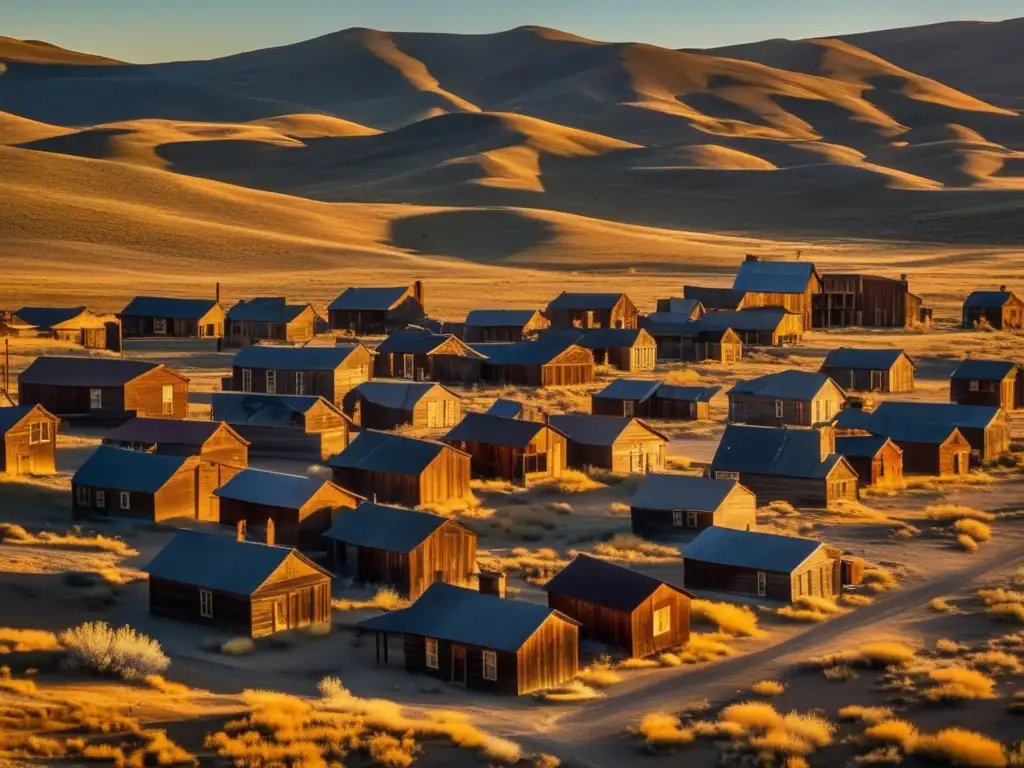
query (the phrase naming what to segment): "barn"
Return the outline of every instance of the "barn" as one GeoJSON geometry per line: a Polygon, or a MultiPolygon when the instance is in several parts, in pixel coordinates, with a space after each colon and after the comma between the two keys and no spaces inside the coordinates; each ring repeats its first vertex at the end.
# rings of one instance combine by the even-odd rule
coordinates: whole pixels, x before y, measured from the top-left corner
{"type": "Polygon", "coordinates": [[[967,358],[961,362],[951,376],[950,383],[950,402],[962,405],[976,405],[1000,408],[1008,412],[1024,406],[1020,401],[1020,373],[1016,363],[1009,361],[967,358]]]}
{"type": "Polygon", "coordinates": [[[171,338],[211,338],[220,339],[224,334],[226,311],[217,299],[203,299],[145,296],[135,296],[121,312],[124,338],[166,337],[171,338]]]}
{"type": "Polygon", "coordinates": [[[459,424],[444,437],[443,441],[469,454],[473,473],[488,478],[495,478],[523,484],[560,477],[566,469],[567,455],[567,437],[549,424],[479,413],[468,413],[459,424]]]}
{"type": "Polygon", "coordinates": [[[617,473],[643,473],[662,469],[665,464],[668,438],[639,419],[626,417],[597,416],[581,414],[550,415],[550,424],[568,437],[568,466],[580,470],[591,468],[601,468],[617,473]]]}
{"type": "Polygon", "coordinates": [[[436,429],[453,427],[458,423],[462,413],[462,399],[455,393],[438,383],[400,380],[375,379],[357,386],[347,395],[343,404],[345,413],[359,426],[371,429],[390,430],[405,425],[420,429],[436,429]]]}
{"type": "Polygon", "coordinates": [[[420,330],[404,330],[391,332],[375,349],[375,373],[377,377],[464,384],[471,384],[479,381],[483,356],[452,334],[437,334],[420,330]]]}
{"type": "Polygon", "coordinates": [[[690,637],[690,601],[693,596],[684,589],[626,567],[580,553],[544,586],[550,608],[578,622],[581,636],[624,651],[632,658],[642,658],[687,644],[690,637]]]}
{"type": "Polygon", "coordinates": [[[481,381],[504,386],[511,385],[543,387],[590,385],[595,379],[595,365],[593,353],[575,344],[558,339],[527,341],[508,344],[475,344],[474,349],[485,357],[481,370],[481,381]]]}
{"type": "Polygon", "coordinates": [[[917,325],[924,319],[922,298],[909,291],[909,283],[905,274],[898,279],[883,276],[855,273],[827,273],[822,275],[822,291],[813,297],[813,328],[837,328],[857,326],[872,327],[907,328],[917,325]]]}
{"type": "Polygon", "coordinates": [[[756,527],[757,496],[736,480],[718,479],[671,473],[648,473],[644,478],[630,501],[632,529],[635,534],[645,536],[699,530],[712,526],[718,526],[749,530],[756,527]]]}
{"type": "Polygon", "coordinates": [[[328,317],[331,330],[343,331],[358,335],[382,335],[392,330],[404,328],[409,324],[419,322],[426,317],[423,283],[418,280],[409,286],[377,287],[348,287],[328,307],[328,317]]]}
{"type": "Polygon", "coordinates": [[[0,453],[0,474],[16,476],[52,474],[56,472],[56,446],[60,419],[40,405],[25,405],[21,406],[0,407],[0,437],[4,446],[0,453]]]}
{"type": "Polygon", "coordinates": [[[469,312],[465,320],[463,338],[468,343],[516,342],[528,339],[549,326],[548,321],[538,309],[481,309],[469,312]]]}
{"type": "Polygon", "coordinates": [[[310,304],[288,304],[286,297],[259,297],[240,301],[226,313],[225,333],[226,343],[232,346],[241,347],[263,343],[290,344],[307,341],[313,338],[321,320],[310,304]]]}
{"type": "Polygon", "coordinates": [[[346,395],[355,387],[372,378],[374,354],[361,344],[325,347],[296,347],[265,345],[256,345],[242,348],[233,358],[230,390],[270,394],[318,395],[339,406],[346,395]]]}
{"type": "Polygon", "coordinates": [[[995,460],[1010,450],[1010,428],[1006,410],[993,406],[895,401],[886,401],[880,404],[871,415],[872,430],[882,434],[896,424],[932,424],[957,428],[972,447],[972,463],[979,464],[995,460]]]}
{"type": "Polygon", "coordinates": [[[916,363],[902,350],[890,349],[861,349],[841,347],[828,352],[820,371],[848,391],[895,393],[909,392],[914,390],[915,383],[916,363]]]}
{"type": "Polygon", "coordinates": [[[152,615],[206,626],[237,635],[256,638],[306,626],[330,624],[331,618],[331,575],[293,548],[192,531],[180,531],[147,565],[150,611],[152,615]]]}
{"type": "Polygon", "coordinates": [[[391,586],[404,597],[414,601],[432,584],[438,581],[458,586],[468,586],[475,582],[477,535],[461,523],[447,517],[395,506],[364,502],[355,508],[338,514],[324,536],[328,543],[328,559],[332,570],[339,575],[352,576],[358,582],[391,586]]]}
{"type": "Polygon", "coordinates": [[[1010,330],[1024,328],[1024,301],[1005,286],[1000,286],[999,290],[973,291],[963,303],[962,324],[965,329],[974,329],[980,327],[990,327],[997,330],[1010,330]]]}
{"type": "Polygon", "coordinates": [[[513,695],[524,695],[557,686],[575,677],[579,670],[579,626],[576,621],[547,606],[529,602],[510,600],[443,583],[435,583],[428,588],[412,606],[363,621],[360,628],[376,632],[378,661],[383,648],[384,662],[388,662],[388,635],[403,634],[405,666],[408,671],[437,678],[444,682],[483,692],[513,695]]]}
{"type": "Polygon", "coordinates": [[[802,317],[802,331],[813,327],[813,308],[814,296],[822,291],[822,281],[813,263],[798,261],[786,262],[761,260],[757,255],[747,255],[737,274],[732,287],[734,291],[745,293],[745,307],[781,307],[802,317]]]}
{"type": "Polygon", "coordinates": [[[823,374],[793,369],[766,375],[738,383],[728,392],[729,404],[729,417],[732,422],[763,426],[808,426],[828,422],[845,407],[847,396],[834,380],[823,374]]]}
{"type": "Polygon", "coordinates": [[[883,435],[874,435],[867,433],[836,435],[836,453],[844,457],[857,474],[860,487],[901,487],[903,482],[904,465],[903,458],[904,452],[893,440],[883,435]]]}
{"type": "Polygon", "coordinates": [[[593,329],[597,328],[614,329],[629,329],[636,328],[639,314],[636,306],[625,293],[578,293],[562,292],[548,304],[545,314],[553,328],[564,328],[593,329]]]}
{"type": "Polygon", "coordinates": [[[14,313],[20,321],[34,328],[36,336],[54,339],[71,343],[90,349],[105,349],[117,352],[121,351],[121,323],[115,315],[100,315],[81,307],[22,307],[14,313]]]}

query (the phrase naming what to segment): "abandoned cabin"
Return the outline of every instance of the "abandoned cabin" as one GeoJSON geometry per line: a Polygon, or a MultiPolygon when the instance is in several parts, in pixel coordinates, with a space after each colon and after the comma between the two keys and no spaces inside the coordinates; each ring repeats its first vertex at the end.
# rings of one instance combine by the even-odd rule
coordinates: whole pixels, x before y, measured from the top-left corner
{"type": "Polygon", "coordinates": [[[103,444],[164,455],[197,456],[202,462],[215,465],[218,469],[218,486],[248,465],[248,441],[233,428],[224,422],[200,420],[177,420],[142,418],[134,418],[113,429],[104,436],[103,444]]]}
{"type": "Polygon", "coordinates": [[[826,273],[821,276],[822,285],[821,292],[813,296],[813,321],[812,328],[872,327],[907,328],[926,323],[931,313],[923,305],[921,297],[910,292],[907,275],[901,275],[899,279],[858,273],[826,273]]]}
{"type": "Polygon", "coordinates": [[[654,370],[657,360],[657,342],[646,330],[634,328],[632,329],[598,329],[579,333],[563,329],[553,329],[552,334],[566,334],[565,340],[592,351],[596,365],[607,366],[626,372],[641,372],[654,370]]]}
{"type": "Polygon", "coordinates": [[[1009,361],[973,359],[969,358],[962,361],[950,377],[950,402],[962,405],[980,405],[997,407],[1009,412],[1024,407],[1024,379],[1016,363],[1009,361]]]}
{"type": "Polygon", "coordinates": [[[327,544],[329,568],[338,575],[351,576],[358,582],[390,586],[406,599],[415,600],[433,583],[440,582],[457,586],[473,585],[476,568],[477,535],[458,521],[436,514],[387,505],[364,502],[354,509],[339,513],[331,526],[324,534],[327,544]]]}
{"type": "Polygon", "coordinates": [[[903,451],[890,437],[868,433],[836,434],[836,452],[844,457],[857,474],[860,487],[897,488],[902,486],[904,471],[903,451]]]}
{"type": "Polygon", "coordinates": [[[409,286],[383,287],[348,287],[328,307],[328,319],[331,330],[350,332],[355,335],[381,335],[393,330],[404,328],[411,323],[416,323],[426,318],[425,301],[422,281],[418,280],[409,286]]]}
{"type": "Polygon", "coordinates": [[[1008,417],[1005,410],[992,406],[896,401],[886,401],[879,404],[871,416],[871,424],[883,429],[892,424],[934,424],[956,427],[972,446],[972,463],[978,465],[995,460],[1010,450],[1011,435],[1008,417]]]}
{"type": "Polygon", "coordinates": [[[729,593],[788,603],[805,596],[833,599],[842,592],[843,581],[841,560],[836,551],[817,540],[778,534],[714,527],[706,529],[684,548],[684,582],[687,589],[729,593]]]}
{"type": "Polygon", "coordinates": [[[285,297],[259,297],[248,300],[242,300],[230,308],[226,315],[225,338],[228,345],[242,347],[267,342],[284,344],[308,341],[314,337],[321,320],[310,304],[288,304],[285,297]]]}
{"type": "Polygon", "coordinates": [[[339,408],[324,398],[313,395],[274,395],[233,392],[216,392],[211,395],[211,420],[227,423],[248,442],[250,453],[283,458],[297,458],[322,461],[340,452],[349,442],[350,434],[354,429],[352,422],[339,408]]]}
{"type": "Polygon", "coordinates": [[[696,320],[707,311],[699,299],[695,298],[674,297],[656,299],[656,310],[655,314],[661,313],[683,317],[689,320],[696,320]]]}
{"type": "Polygon", "coordinates": [[[324,479],[255,469],[245,469],[234,476],[225,484],[214,492],[219,501],[220,522],[225,525],[237,526],[243,520],[248,530],[266,526],[272,520],[277,543],[308,549],[324,549],[323,536],[340,510],[353,508],[363,501],[361,497],[324,479]]]}
{"type": "Polygon", "coordinates": [[[689,285],[683,285],[682,292],[685,299],[698,301],[706,312],[725,311],[737,311],[746,308],[746,292],[741,290],[734,290],[730,288],[689,285]]]}
{"type": "Polygon", "coordinates": [[[804,331],[802,316],[781,307],[761,307],[732,311],[723,311],[709,312],[693,323],[694,332],[702,335],[708,343],[713,343],[711,334],[715,332],[724,333],[731,330],[736,336],[742,346],[774,346],[795,345],[800,342],[804,331]]]}
{"type": "Polygon", "coordinates": [[[90,349],[104,349],[117,352],[121,351],[121,323],[115,315],[98,315],[83,307],[22,307],[14,313],[19,320],[34,328],[34,335],[38,337],[49,338],[74,344],[90,349]]]}
{"type": "Polygon", "coordinates": [[[471,459],[469,455],[442,442],[418,439],[364,428],[343,451],[329,460],[328,464],[333,470],[335,483],[368,499],[411,507],[442,504],[467,498],[470,494],[469,484],[471,459]]]}
{"type": "Polygon", "coordinates": [[[52,474],[56,472],[56,446],[60,419],[40,405],[24,405],[18,406],[0,407],[0,438],[4,447],[0,452],[0,474],[19,476],[52,474]]]}
{"type": "Polygon", "coordinates": [[[461,422],[442,439],[471,456],[471,472],[486,478],[502,479],[523,484],[560,477],[566,469],[567,455],[567,437],[547,423],[517,419],[479,413],[467,413],[461,422]]]}
{"type": "Polygon", "coordinates": [[[860,349],[843,347],[829,351],[819,371],[849,391],[897,393],[914,391],[916,364],[904,351],[893,349],[860,349]]]}
{"type": "Polygon", "coordinates": [[[438,383],[400,380],[377,379],[360,384],[346,395],[343,405],[344,411],[356,425],[370,429],[389,430],[406,425],[418,429],[451,428],[459,422],[462,412],[461,398],[450,390],[438,383]]]}
{"type": "Polygon", "coordinates": [[[710,327],[716,324],[711,322],[700,323],[689,319],[686,315],[660,312],[640,318],[640,325],[656,342],[658,359],[700,362],[708,360],[730,363],[739,361],[743,356],[743,343],[739,335],[729,327],[710,327]]]}
{"type": "Polygon", "coordinates": [[[595,365],[593,353],[589,350],[561,339],[552,339],[504,344],[476,344],[473,348],[485,358],[481,367],[481,381],[497,385],[545,387],[575,386],[593,383],[595,379],[595,365]]]}
{"type": "Polygon", "coordinates": [[[410,607],[390,612],[361,622],[359,627],[376,633],[377,660],[388,661],[388,636],[395,633],[403,636],[405,666],[408,671],[426,675],[473,690],[510,695],[524,695],[557,686],[575,677],[579,670],[579,626],[576,621],[549,607],[535,603],[504,599],[496,596],[442,583],[434,583],[410,607]]]}
{"type": "MultiPolygon", "coordinates": [[[[848,438],[867,441],[868,435],[891,440],[902,453],[902,475],[946,476],[967,474],[970,466],[971,445],[954,425],[896,421],[875,419],[873,413],[849,408],[840,414],[835,423],[837,434],[837,451],[841,440],[848,438]]],[[[854,452],[868,453],[870,444],[866,441],[860,449],[855,448],[854,452]]],[[[850,458],[851,465],[856,466],[856,459],[850,458]]],[[[850,444],[843,442],[846,450],[850,444]]],[[[858,474],[862,476],[862,470],[858,468],[858,474]]]]}
{"type": "Polygon", "coordinates": [[[124,338],[166,337],[179,338],[210,338],[219,339],[224,336],[226,312],[217,299],[197,299],[145,296],[137,296],[120,312],[124,338]]]}
{"type": "Polygon", "coordinates": [[[981,327],[988,327],[998,330],[1021,329],[1024,325],[1024,300],[1001,285],[998,291],[976,291],[971,293],[963,304],[962,324],[965,329],[973,329],[981,327]]]}
{"type": "Polygon", "coordinates": [[[637,535],[648,536],[704,529],[711,526],[718,526],[749,530],[756,527],[757,496],[735,480],[666,473],[649,473],[643,479],[630,502],[632,530],[637,535]]]}
{"type": "Polygon", "coordinates": [[[763,426],[809,426],[828,422],[845,407],[847,398],[844,392],[828,375],[792,369],[739,382],[728,393],[730,422],[763,426]]]}
{"type": "Polygon", "coordinates": [[[644,473],[664,468],[669,439],[639,419],[626,417],[599,416],[580,414],[550,415],[550,424],[568,437],[568,466],[582,471],[592,468],[600,468],[616,473],[644,473]]]}
{"type": "Polygon", "coordinates": [[[328,625],[331,620],[331,575],[293,548],[223,536],[186,530],[178,533],[147,565],[150,611],[151,615],[213,627],[237,635],[256,638],[312,625],[328,625]]]}
{"type": "Polygon", "coordinates": [[[632,379],[616,379],[604,389],[591,395],[591,410],[594,415],[600,415],[675,420],[707,420],[711,418],[710,401],[720,391],[720,387],[705,387],[672,385],[656,380],[632,379]]]}
{"type": "Polygon", "coordinates": [[[632,658],[644,658],[669,649],[687,645],[690,637],[691,594],[684,589],[629,568],[584,554],[579,554],[544,586],[550,608],[578,622],[581,637],[623,650],[632,658]]]}
{"type": "Polygon", "coordinates": [[[553,328],[576,329],[637,329],[639,310],[625,293],[576,293],[562,292],[547,305],[545,315],[553,328]]]}
{"type": "Polygon", "coordinates": [[[37,336],[38,332],[37,326],[27,322],[16,315],[16,313],[8,310],[0,310],[0,337],[19,338],[33,338],[37,336]]]}
{"type": "Polygon", "coordinates": [[[849,462],[836,452],[835,431],[831,426],[804,428],[757,426],[728,424],[708,471],[708,476],[720,479],[735,479],[755,493],[759,506],[777,500],[786,501],[793,505],[823,508],[838,500],[857,500],[859,496],[858,476],[849,462]]]}
{"type": "Polygon", "coordinates": [[[375,348],[375,375],[382,378],[391,378],[448,383],[469,384],[479,382],[483,356],[452,334],[437,334],[420,330],[403,330],[393,332],[375,348]]]}
{"type": "Polygon", "coordinates": [[[813,327],[814,296],[822,291],[822,281],[813,263],[798,261],[765,261],[754,255],[747,255],[736,276],[732,289],[745,294],[744,302],[745,308],[760,307],[781,307],[802,317],[802,332],[813,327]]]}
{"type": "Polygon", "coordinates": [[[154,454],[100,445],[74,474],[71,481],[73,517],[120,517],[146,520],[153,523],[176,519],[197,519],[214,521],[218,519],[212,483],[199,483],[200,462],[197,457],[154,454]]]}
{"type": "Polygon", "coordinates": [[[235,356],[232,362],[232,374],[225,382],[225,387],[235,391],[275,394],[318,395],[337,405],[341,404],[346,394],[361,383],[372,378],[374,353],[360,344],[322,347],[299,347],[256,345],[243,348],[235,356]]]}
{"type": "Polygon", "coordinates": [[[36,358],[18,377],[18,388],[21,405],[39,404],[60,417],[88,419],[108,423],[116,423],[138,416],[160,418],[185,419],[188,412],[188,379],[177,371],[156,363],[118,358],[45,356],[36,358]]]}
{"type": "Polygon", "coordinates": [[[548,327],[549,323],[540,311],[532,309],[512,309],[484,310],[469,311],[464,324],[463,339],[468,343],[513,342],[525,340],[548,327]]]}

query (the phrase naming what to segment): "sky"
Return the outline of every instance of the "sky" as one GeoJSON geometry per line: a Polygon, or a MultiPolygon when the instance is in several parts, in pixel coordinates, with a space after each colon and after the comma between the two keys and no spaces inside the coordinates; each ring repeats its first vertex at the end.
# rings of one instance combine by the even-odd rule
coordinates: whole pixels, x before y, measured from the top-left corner
{"type": "Polygon", "coordinates": [[[778,37],[801,38],[957,20],[993,21],[1024,15],[1023,0],[751,0],[0,0],[0,36],[42,40],[73,49],[138,63],[214,57],[303,40],[350,27],[368,27],[393,31],[488,33],[525,25],[550,26],[597,40],[646,42],[673,48],[704,48],[778,37]]]}

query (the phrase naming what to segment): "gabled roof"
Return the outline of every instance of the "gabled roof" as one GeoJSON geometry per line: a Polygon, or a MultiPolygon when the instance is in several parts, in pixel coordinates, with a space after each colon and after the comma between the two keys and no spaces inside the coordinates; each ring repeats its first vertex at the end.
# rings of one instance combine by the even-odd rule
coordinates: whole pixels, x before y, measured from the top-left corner
{"type": "Polygon", "coordinates": [[[578,293],[562,292],[548,304],[548,310],[556,309],[575,310],[611,310],[625,294],[621,293],[578,293]]]}
{"type": "Polygon", "coordinates": [[[670,400],[691,402],[708,402],[721,391],[721,387],[715,386],[687,386],[664,384],[657,390],[654,396],[656,400],[670,400]]]}
{"type": "Polygon", "coordinates": [[[75,473],[72,479],[73,484],[101,488],[108,488],[143,493],[156,493],[186,464],[197,462],[196,457],[164,455],[129,450],[101,444],[75,473]]]}
{"type": "Polygon", "coordinates": [[[962,405],[950,403],[935,403],[896,401],[881,402],[872,414],[872,423],[914,422],[950,425],[962,428],[986,429],[1001,413],[1001,409],[994,406],[970,405],[962,405]]]}
{"type": "Polygon", "coordinates": [[[591,350],[606,349],[628,349],[637,345],[640,341],[644,340],[653,344],[653,340],[644,329],[588,329],[575,341],[577,345],[591,350]]]}
{"type": "Polygon", "coordinates": [[[703,304],[699,299],[690,297],[683,298],[677,297],[669,297],[668,302],[668,313],[673,313],[682,314],[688,316],[699,308],[703,309],[703,304]]]}
{"type": "Polygon", "coordinates": [[[435,581],[410,607],[365,620],[359,624],[361,628],[366,629],[424,636],[511,653],[518,651],[551,616],[556,615],[570,623],[578,623],[543,604],[506,599],[435,581]]]}
{"type": "Polygon", "coordinates": [[[723,435],[711,465],[713,470],[772,476],[817,479],[825,478],[842,459],[838,454],[832,454],[821,461],[821,438],[817,430],[809,429],[728,424],[723,435]]]}
{"type": "Polygon", "coordinates": [[[1011,361],[987,360],[969,358],[962,361],[950,377],[954,380],[1002,381],[1017,370],[1017,365],[1011,361]]]}
{"type": "Polygon", "coordinates": [[[137,296],[132,299],[122,312],[122,316],[143,316],[148,317],[199,320],[219,305],[215,299],[178,298],[170,297],[137,296]]]}
{"type": "Polygon", "coordinates": [[[485,362],[494,365],[546,365],[574,347],[583,349],[570,340],[562,338],[553,338],[544,340],[516,342],[512,343],[486,343],[470,345],[474,350],[485,357],[485,362]]]}
{"type": "Polygon", "coordinates": [[[368,310],[385,311],[393,309],[404,299],[407,294],[411,296],[411,286],[396,286],[394,287],[350,287],[344,290],[329,306],[329,310],[368,310]]]}
{"type": "Polygon", "coordinates": [[[19,383],[26,384],[69,386],[111,387],[124,385],[144,374],[163,366],[151,362],[109,357],[45,356],[36,358],[19,376],[19,383]]]}
{"type": "Polygon", "coordinates": [[[520,328],[531,322],[538,313],[538,310],[530,309],[500,309],[494,310],[483,309],[469,311],[464,323],[465,327],[507,327],[520,328]]]}
{"type": "Polygon", "coordinates": [[[902,350],[890,349],[861,349],[845,347],[841,347],[828,352],[821,368],[840,368],[858,370],[889,370],[905,354],[902,350]]]}
{"type": "Polygon", "coordinates": [[[112,443],[116,442],[165,444],[172,445],[201,446],[223,427],[231,431],[234,436],[240,438],[235,431],[220,421],[206,420],[187,420],[135,417],[113,429],[105,435],[104,442],[112,443]]]}
{"type": "Polygon", "coordinates": [[[29,325],[37,327],[42,330],[49,330],[54,326],[71,320],[87,312],[87,308],[83,306],[77,307],[23,307],[15,312],[16,316],[29,325]]]}
{"type": "Polygon", "coordinates": [[[683,285],[683,293],[686,298],[698,300],[707,310],[736,310],[745,298],[747,292],[740,290],[730,288],[697,286],[693,285],[683,285]]]}
{"type": "Polygon", "coordinates": [[[833,425],[838,429],[856,429],[867,430],[872,418],[872,412],[864,410],[860,408],[848,407],[843,409],[833,417],[833,425]]]}
{"type": "Polygon", "coordinates": [[[669,439],[639,419],[624,417],[600,416],[581,414],[565,414],[550,416],[550,424],[568,437],[572,441],[582,445],[605,446],[612,446],[625,430],[634,422],[639,424],[656,436],[666,441],[669,439]]]}
{"type": "Polygon", "coordinates": [[[234,537],[184,530],[176,535],[153,559],[145,569],[150,576],[235,595],[252,595],[292,554],[314,570],[326,576],[331,575],[293,548],[248,541],[239,541],[234,537]]]}
{"type": "Polygon", "coordinates": [[[643,476],[643,480],[631,499],[630,505],[637,509],[666,510],[683,509],[707,512],[715,512],[733,490],[739,485],[738,481],[669,473],[649,473],[643,476]]]}
{"type": "Polygon", "coordinates": [[[287,304],[286,297],[258,297],[248,300],[241,300],[228,311],[227,318],[233,321],[277,322],[291,322],[310,306],[309,304],[287,304]]]}
{"type": "Polygon", "coordinates": [[[445,450],[457,450],[446,444],[436,441],[419,439],[381,431],[364,429],[339,453],[328,461],[330,467],[412,476],[418,476],[445,450]]]}
{"type": "Polygon", "coordinates": [[[684,561],[691,560],[779,573],[791,573],[824,545],[820,541],[798,537],[718,527],[709,527],[684,548],[684,561]]]}
{"type": "Polygon", "coordinates": [[[799,294],[805,291],[816,272],[813,262],[791,262],[748,260],[742,262],[733,284],[733,291],[768,293],[799,294]]]}
{"type": "Polygon", "coordinates": [[[584,554],[579,554],[544,586],[545,591],[563,595],[620,612],[632,612],[664,584],[689,597],[694,596],[682,588],[639,572],[632,569],[584,554]]]}
{"type": "Polygon", "coordinates": [[[40,405],[27,405],[13,406],[0,407],[0,435],[4,434],[18,424],[37,408],[48,414],[40,405]]]}
{"type": "Polygon", "coordinates": [[[379,353],[420,354],[430,354],[446,343],[454,342],[464,356],[481,359],[482,355],[451,334],[436,334],[419,330],[404,330],[391,332],[387,338],[378,345],[375,351],[379,353]]]}
{"type": "MultiPolygon", "coordinates": [[[[218,497],[256,504],[289,509],[299,509],[326,485],[337,487],[332,483],[323,479],[250,468],[239,472],[213,493],[218,497]]],[[[351,496],[356,496],[346,491],[351,496]]]]}
{"type": "Polygon", "coordinates": [[[320,403],[347,419],[337,407],[322,397],[309,395],[290,395],[232,392],[218,392],[212,394],[212,419],[235,425],[266,426],[288,426],[303,422],[303,416],[314,407],[320,403]]]}
{"type": "Polygon", "coordinates": [[[449,443],[460,441],[486,444],[507,447],[519,448],[528,445],[533,438],[547,426],[542,423],[481,413],[471,412],[443,438],[444,442],[449,443]]]}
{"type": "Polygon", "coordinates": [[[794,314],[782,307],[760,307],[731,311],[719,311],[706,313],[694,322],[694,330],[699,331],[722,331],[730,329],[739,332],[745,332],[776,331],[786,318],[794,314]]]}
{"type": "Polygon", "coordinates": [[[375,379],[358,384],[353,390],[360,397],[371,403],[382,407],[399,410],[412,410],[418,402],[428,395],[436,391],[443,391],[457,397],[454,393],[436,382],[418,382],[402,380],[375,379]]]}
{"type": "Polygon", "coordinates": [[[812,400],[831,380],[826,374],[792,369],[739,382],[729,391],[729,395],[744,395],[789,400],[812,400]]]}
{"type": "Polygon", "coordinates": [[[322,536],[326,538],[357,546],[405,554],[411,552],[448,521],[446,517],[427,512],[418,511],[396,506],[380,504],[364,501],[354,509],[342,510],[335,518],[331,526],[322,536]]]}
{"type": "Polygon", "coordinates": [[[849,435],[837,436],[835,441],[837,453],[848,458],[857,458],[874,459],[890,439],[884,435],[866,434],[868,435],[849,435]]]}
{"type": "Polygon", "coordinates": [[[651,334],[662,334],[697,335],[698,327],[693,319],[687,314],[668,312],[654,312],[640,319],[640,325],[651,334]]]}
{"type": "Polygon", "coordinates": [[[957,434],[963,437],[956,425],[946,424],[937,424],[922,422],[893,422],[875,421],[869,422],[870,432],[886,437],[897,443],[917,443],[936,446],[944,444],[957,434]]]}
{"type": "Polygon", "coordinates": [[[601,399],[631,400],[642,402],[653,396],[664,385],[660,380],[640,379],[616,379],[601,391],[593,394],[593,397],[601,399]]]}
{"type": "Polygon", "coordinates": [[[998,290],[993,290],[989,291],[975,291],[970,294],[963,305],[968,308],[998,308],[1003,306],[1014,297],[1014,293],[1010,291],[998,290]]]}
{"type": "Polygon", "coordinates": [[[363,348],[361,344],[320,347],[316,346],[296,347],[276,345],[254,345],[243,348],[237,352],[232,362],[232,367],[245,368],[305,371],[321,370],[332,371],[342,366],[351,354],[357,349],[363,348]]]}
{"type": "Polygon", "coordinates": [[[488,409],[486,413],[492,415],[516,419],[521,418],[526,407],[521,402],[508,399],[498,398],[488,409]]]}

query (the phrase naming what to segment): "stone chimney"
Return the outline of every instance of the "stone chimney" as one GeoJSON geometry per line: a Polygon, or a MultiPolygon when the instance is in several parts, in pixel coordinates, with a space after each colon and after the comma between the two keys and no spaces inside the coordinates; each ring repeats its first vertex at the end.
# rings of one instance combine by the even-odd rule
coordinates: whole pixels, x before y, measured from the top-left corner
{"type": "Polygon", "coordinates": [[[276,542],[276,537],[275,524],[273,519],[268,519],[266,523],[265,532],[265,541],[268,546],[274,546],[276,542]]]}
{"type": "Polygon", "coordinates": [[[835,428],[830,424],[817,427],[819,433],[820,441],[820,460],[823,461],[830,455],[835,453],[835,428]]]}
{"type": "Polygon", "coordinates": [[[237,521],[236,526],[236,539],[239,541],[245,541],[247,537],[247,524],[246,520],[242,519],[237,521]]]}
{"type": "Polygon", "coordinates": [[[480,571],[478,575],[478,589],[481,594],[489,594],[504,599],[506,595],[506,575],[504,572],[490,571],[480,571]]]}

